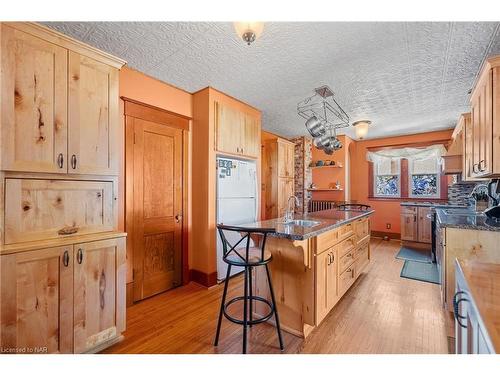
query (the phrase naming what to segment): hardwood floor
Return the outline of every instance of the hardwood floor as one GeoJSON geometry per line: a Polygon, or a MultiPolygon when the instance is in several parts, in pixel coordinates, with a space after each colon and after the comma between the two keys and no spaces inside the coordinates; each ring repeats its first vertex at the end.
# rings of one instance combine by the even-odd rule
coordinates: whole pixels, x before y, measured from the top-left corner
{"type": "MultiPolygon", "coordinates": [[[[388,242],[373,238],[371,243],[372,259],[364,274],[356,282],[315,331],[305,341],[283,331],[286,353],[448,353],[448,336],[452,331],[453,320],[441,307],[438,285],[400,278],[400,273],[403,261],[394,258],[399,248],[399,241],[388,242]]],[[[107,349],[104,353],[240,353],[242,344],[242,327],[223,319],[220,342],[217,348],[212,346],[222,291],[222,285],[208,289],[192,283],[186,286],[161,294],[130,307],[127,311],[127,328],[123,341],[107,349]]],[[[249,328],[248,353],[280,353],[275,327],[265,323],[249,328]]],[[[243,285],[241,276],[230,280],[229,297],[241,294],[243,285]]]]}

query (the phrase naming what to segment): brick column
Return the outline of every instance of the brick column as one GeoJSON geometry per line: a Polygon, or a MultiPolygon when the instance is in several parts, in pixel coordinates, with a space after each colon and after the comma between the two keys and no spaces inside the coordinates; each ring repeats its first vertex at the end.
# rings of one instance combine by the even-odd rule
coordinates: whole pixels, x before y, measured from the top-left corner
{"type": "Polygon", "coordinates": [[[308,204],[311,198],[311,193],[306,190],[312,182],[312,171],[309,167],[309,165],[312,160],[312,139],[305,137],[297,137],[290,140],[295,143],[294,154],[295,175],[294,178],[294,192],[301,204],[301,206],[295,208],[295,213],[300,214],[306,213],[307,211],[308,204]]]}

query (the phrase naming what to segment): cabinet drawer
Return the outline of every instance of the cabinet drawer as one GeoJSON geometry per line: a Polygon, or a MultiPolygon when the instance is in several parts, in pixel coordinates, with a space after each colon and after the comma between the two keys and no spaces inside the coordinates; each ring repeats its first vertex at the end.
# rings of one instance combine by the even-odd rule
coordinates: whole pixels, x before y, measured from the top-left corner
{"type": "Polygon", "coordinates": [[[352,236],[343,241],[336,245],[336,249],[338,250],[338,254],[339,258],[341,258],[345,256],[345,255],[353,250],[355,246],[355,238],[356,237],[352,236]]]}
{"type": "Polygon", "coordinates": [[[354,261],[354,249],[350,251],[342,257],[340,258],[339,263],[339,272],[341,273],[347,269],[354,261]]]}
{"type": "Polygon", "coordinates": [[[369,243],[366,243],[356,249],[355,256],[355,260],[356,278],[364,268],[369,262],[369,243]]]}
{"type": "Polygon", "coordinates": [[[355,222],[354,225],[354,230],[356,237],[357,244],[358,243],[362,241],[366,238],[366,237],[370,235],[370,231],[369,220],[365,218],[364,219],[360,219],[355,222]]]}
{"type": "Polygon", "coordinates": [[[338,229],[339,235],[338,233],[339,240],[345,239],[346,238],[352,235],[354,232],[352,223],[350,223],[342,226],[338,229]]]}
{"type": "Polygon", "coordinates": [[[5,243],[8,244],[45,239],[57,238],[67,236],[93,233],[113,230],[114,226],[113,215],[113,183],[100,181],[41,180],[33,179],[13,179],[7,178],[5,184],[5,194],[6,198],[5,211],[5,243]]]}
{"type": "Polygon", "coordinates": [[[355,280],[355,263],[354,263],[339,275],[339,296],[342,296],[349,288],[354,282],[355,280]]]}
{"type": "Polygon", "coordinates": [[[338,230],[334,230],[321,234],[316,237],[316,254],[318,254],[328,249],[338,243],[339,239],[339,234],[338,230]]]}

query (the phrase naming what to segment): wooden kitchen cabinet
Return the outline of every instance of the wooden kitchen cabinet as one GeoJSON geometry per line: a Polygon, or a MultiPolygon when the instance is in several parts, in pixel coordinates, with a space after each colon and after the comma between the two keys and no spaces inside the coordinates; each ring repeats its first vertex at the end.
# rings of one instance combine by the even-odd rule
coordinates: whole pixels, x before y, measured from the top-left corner
{"type": "Polygon", "coordinates": [[[332,248],[316,256],[316,321],[318,325],[334,306],[337,302],[339,298],[338,293],[337,281],[338,273],[338,263],[336,251],[332,248]]]}
{"type": "Polygon", "coordinates": [[[418,207],[418,242],[427,243],[431,244],[432,240],[431,221],[430,215],[431,213],[431,207],[418,207]]]}
{"type": "Polygon", "coordinates": [[[75,52],[69,51],[69,94],[68,101],[69,105],[68,152],[68,172],[73,173],[99,175],[118,175],[118,160],[119,156],[118,139],[120,139],[119,122],[118,69],[75,52]]]}
{"type": "Polygon", "coordinates": [[[500,56],[488,59],[485,63],[481,72],[478,80],[472,92],[470,101],[471,107],[471,131],[472,141],[468,141],[472,147],[472,151],[466,149],[465,160],[464,165],[470,165],[472,178],[490,178],[500,176],[500,68],[500,56]]]}
{"type": "Polygon", "coordinates": [[[123,238],[106,240],[86,243],[75,244],[73,250],[74,270],[74,349],[76,353],[86,352],[109,340],[118,337],[125,328],[125,280],[126,276],[125,243],[123,238]]]}
{"type": "Polygon", "coordinates": [[[401,240],[410,241],[417,241],[418,237],[417,216],[417,212],[408,212],[402,210],[401,215],[401,240]]]}
{"type": "Polygon", "coordinates": [[[228,105],[216,102],[216,119],[215,123],[216,129],[216,150],[220,152],[245,156],[248,157],[257,158],[260,153],[260,121],[254,117],[228,105]]]}
{"type": "Polygon", "coordinates": [[[266,199],[265,214],[265,218],[270,219],[272,218],[283,217],[286,211],[289,197],[294,194],[294,143],[278,138],[269,140],[264,144],[263,169],[263,173],[265,180],[265,193],[266,199]]]}
{"type": "Polygon", "coordinates": [[[0,256],[1,298],[0,317],[1,327],[0,346],[4,352],[12,350],[12,354],[18,350],[22,353],[73,353],[73,329],[72,325],[73,317],[73,253],[72,245],[0,256]]]}
{"type": "Polygon", "coordinates": [[[59,46],[32,35],[3,24],[1,24],[1,48],[2,52],[1,67],[2,74],[1,83],[1,158],[2,162],[1,169],[11,171],[66,173],[67,145],[67,50],[59,46]]]}
{"type": "MultiPolygon", "coordinates": [[[[2,51],[7,51],[3,55],[1,63],[2,71],[2,130],[2,169],[7,171],[85,174],[94,175],[118,175],[119,139],[119,121],[118,68],[110,60],[99,61],[94,58],[50,42],[50,34],[44,35],[46,40],[19,29],[27,26],[19,25],[13,28],[8,24],[2,24],[2,51]]],[[[37,29],[33,33],[43,33],[37,29]]]]}

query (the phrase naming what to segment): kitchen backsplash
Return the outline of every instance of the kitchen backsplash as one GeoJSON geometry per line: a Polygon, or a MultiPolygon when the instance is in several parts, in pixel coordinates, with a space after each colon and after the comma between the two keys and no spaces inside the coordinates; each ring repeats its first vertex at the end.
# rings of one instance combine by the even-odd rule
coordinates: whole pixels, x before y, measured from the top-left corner
{"type": "Polygon", "coordinates": [[[467,183],[462,182],[459,183],[448,185],[448,199],[449,203],[461,205],[468,205],[470,204],[468,195],[469,196],[473,189],[476,184],[475,182],[467,183]]]}

